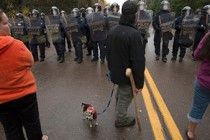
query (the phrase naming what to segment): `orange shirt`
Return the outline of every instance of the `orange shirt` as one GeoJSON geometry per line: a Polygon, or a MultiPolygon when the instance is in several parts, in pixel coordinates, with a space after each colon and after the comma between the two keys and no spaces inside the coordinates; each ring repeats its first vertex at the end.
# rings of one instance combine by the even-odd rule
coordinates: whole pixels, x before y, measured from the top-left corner
{"type": "Polygon", "coordinates": [[[36,92],[36,86],[35,79],[30,69],[32,66],[34,61],[31,53],[21,41],[17,40],[10,36],[0,36],[0,104],[1,104],[18,99],[25,96],[36,92]]]}

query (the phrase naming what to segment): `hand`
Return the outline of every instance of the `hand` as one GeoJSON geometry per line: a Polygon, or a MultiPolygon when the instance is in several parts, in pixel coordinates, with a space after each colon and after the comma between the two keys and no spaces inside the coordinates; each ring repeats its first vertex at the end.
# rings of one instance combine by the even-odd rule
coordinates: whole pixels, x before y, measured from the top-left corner
{"type": "Polygon", "coordinates": [[[142,89],[138,89],[136,88],[135,90],[136,94],[137,94],[142,91],[142,89]]]}

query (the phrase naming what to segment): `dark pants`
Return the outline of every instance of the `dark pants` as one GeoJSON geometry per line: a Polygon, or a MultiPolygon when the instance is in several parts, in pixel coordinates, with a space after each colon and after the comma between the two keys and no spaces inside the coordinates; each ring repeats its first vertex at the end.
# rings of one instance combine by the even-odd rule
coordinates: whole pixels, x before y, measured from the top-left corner
{"type": "Polygon", "coordinates": [[[69,50],[71,50],[71,46],[72,48],[71,43],[71,42],[67,35],[66,34],[65,32],[64,34],[64,39],[65,49],[66,47],[66,40],[67,42],[67,46],[69,50]]]}
{"type": "MultiPolygon", "coordinates": [[[[154,42],[155,48],[155,52],[157,56],[160,56],[160,49],[161,37],[159,32],[155,32],[154,42]]],[[[167,40],[163,39],[162,48],[162,57],[166,57],[168,55],[169,51],[168,44],[169,44],[169,40],[167,40]]]]}
{"type": "Polygon", "coordinates": [[[24,44],[30,51],[31,49],[29,45],[29,42],[24,42],[24,44]]]}
{"type": "Polygon", "coordinates": [[[83,58],[83,53],[82,46],[82,42],[74,42],[73,45],[74,43],[75,53],[76,58],[84,59],[83,58]]]}
{"type": "Polygon", "coordinates": [[[194,58],[194,52],[197,48],[197,47],[202,39],[204,37],[205,33],[197,31],[195,35],[194,43],[193,48],[193,54],[192,54],[194,58]]]}
{"type": "Polygon", "coordinates": [[[100,54],[100,59],[103,60],[105,59],[106,51],[105,46],[105,42],[104,41],[100,41],[98,42],[94,42],[93,49],[93,56],[96,58],[98,58],[98,46],[99,44],[100,54]]]}
{"type": "Polygon", "coordinates": [[[35,62],[36,61],[38,60],[38,53],[37,46],[39,46],[40,56],[41,59],[44,59],[45,57],[45,45],[43,44],[32,44],[30,45],[32,53],[32,54],[35,62]]]}
{"type": "Polygon", "coordinates": [[[41,140],[42,138],[42,133],[41,126],[39,118],[38,105],[37,101],[36,94],[34,93],[13,101],[2,104],[0,104],[0,120],[4,128],[7,140],[25,140],[23,132],[23,126],[25,129],[28,140],[41,140]]]}
{"type": "Polygon", "coordinates": [[[175,34],[173,46],[173,52],[172,53],[173,57],[177,57],[178,51],[180,48],[180,53],[179,57],[181,58],[185,58],[184,57],[186,53],[186,48],[184,47],[179,45],[180,32],[176,32],[175,34]]]}
{"type": "Polygon", "coordinates": [[[59,56],[57,57],[64,58],[65,49],[64,42],[65,41],[60,41],[62,42],[55,42],[53,43],[55,47],[57,55],[59,56]]]}

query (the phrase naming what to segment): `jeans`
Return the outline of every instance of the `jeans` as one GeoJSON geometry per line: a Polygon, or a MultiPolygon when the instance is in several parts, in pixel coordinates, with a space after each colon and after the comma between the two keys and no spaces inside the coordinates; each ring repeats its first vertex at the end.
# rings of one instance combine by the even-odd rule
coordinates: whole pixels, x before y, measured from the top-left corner
{"type": "Polygon", "coordinates": [[[201,120],[210,102],[210,90],[201,85],[197,80],[195,80],[194,87],[194,97],[192,107],[190,112],[188,116],[188,119],[193,122],[195,123],[199,123],[201,120]]]}
{"type": "Polygon", "coordinates": [[[38,106],[37,101],[36,94],[34,93],[13,101],[8,102],[3,104],[0,104],[0,120],[4,128],[7,140],[25,140],[23,132],[23,126],[25,129],[28,140],[40,140],[42,139],[42,135],[41,126],[39,118],[38,106]]]}
{"type": "Polygon", "coordinates": [[[117,90],[116,97],[116,104],[117,108],[116,109],[117,113],[116,117],[118,122],[124,122],[126,120],[127,114],[127,110],[133,98],[132,89],[131,85],[119,85],[117,90]]]}

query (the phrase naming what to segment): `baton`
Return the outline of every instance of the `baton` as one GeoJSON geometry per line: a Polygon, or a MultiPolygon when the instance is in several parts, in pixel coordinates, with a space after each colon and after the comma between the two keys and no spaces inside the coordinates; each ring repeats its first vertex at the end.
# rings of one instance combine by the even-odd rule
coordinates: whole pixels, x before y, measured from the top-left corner
{"type": "Polygon", "coordinates": [[[133,94],[134,100],[135,109],[136,117],[137,122],[139,131],[141,131],[140,119],[139,106],[138,102],[138,98],[137,94],[135,90],[136,90],[135,82],[133,77],[132,70],[129,68],[127,68],[126,71],[126,75],[130,80],[132,87],[133,94]]]}

